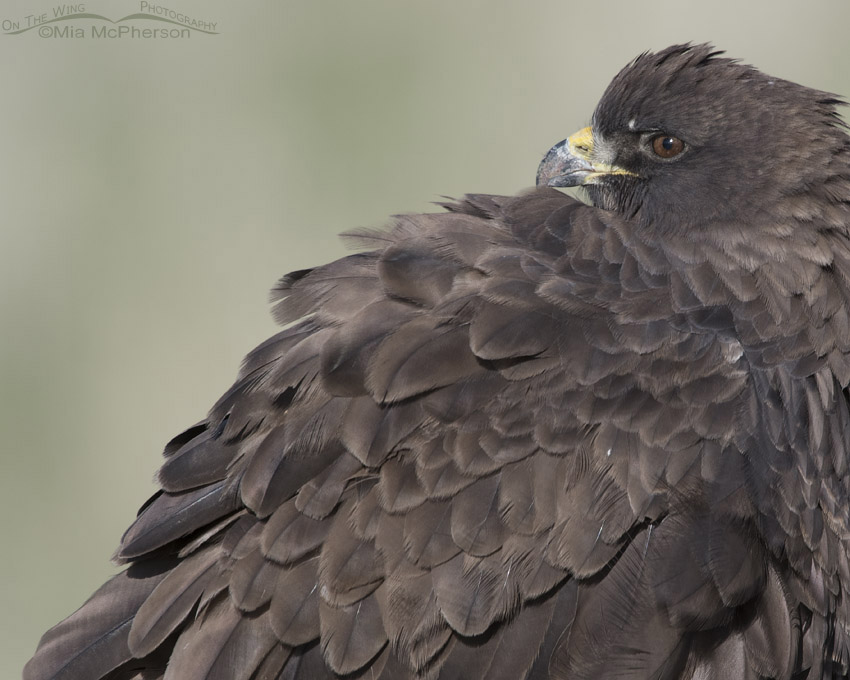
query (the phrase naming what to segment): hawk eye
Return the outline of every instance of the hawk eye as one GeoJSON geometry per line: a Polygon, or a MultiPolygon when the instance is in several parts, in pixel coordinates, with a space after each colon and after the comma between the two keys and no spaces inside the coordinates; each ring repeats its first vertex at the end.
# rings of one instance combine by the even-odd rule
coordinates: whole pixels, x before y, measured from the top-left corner
{"type": "Polygon", "coordinates": [[[654,137],[651,141],[651,147],[654,153],[661,158],[668,159],[679,155],[684,149],[684,143],[680,138],[664,134],[654,137]]]}

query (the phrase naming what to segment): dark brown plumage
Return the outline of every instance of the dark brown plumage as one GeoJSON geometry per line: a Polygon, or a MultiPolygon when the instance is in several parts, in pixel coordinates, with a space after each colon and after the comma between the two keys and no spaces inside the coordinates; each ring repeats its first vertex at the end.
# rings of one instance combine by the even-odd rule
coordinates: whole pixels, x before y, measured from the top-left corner
{"type": "Polygon", "coordinates": [[[587,186],[593,207],[545,187],[516,197],[468,196],[443,213],[400,217],[389,232],[361,232],[351,237],[367,251],[281,280],[274,315],[288,327],[250,353],[235,384],[202,421],[168,444],[159,478],[163,490],[147,503],[123,539],[116,558],[130,566],[47,634],[24,672],[25,680],[169,680],[346,678],[503,680],[846,678],[850,672],[850,502],[850,141],[835,113],[836,99],[719,57],[706,46],[679,46],[640,57],[613,79],[587,131],[555,147],[540,166],[539,184],[587,186]]]}

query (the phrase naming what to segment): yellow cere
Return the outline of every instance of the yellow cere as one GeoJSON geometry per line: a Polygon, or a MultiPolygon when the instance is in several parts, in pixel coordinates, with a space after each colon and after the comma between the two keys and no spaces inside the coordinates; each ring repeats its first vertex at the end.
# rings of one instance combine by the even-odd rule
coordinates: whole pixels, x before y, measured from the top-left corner
{"type": "MultiPolygon", "coordinates": [[[[609,164],[598,158],[594,158],[594,139],[591,127],[586,127],[571,135],[567,140],[569,152],[574,155],[592,164],[593,170],[584,177],[582,184],[593,184],[597,178],[613,175],[621,175],[638,176],[638,174],[615,165],[609,164]]],[[[600,149],[596,156],[605,156],[604,149],[600,149]]]]}
{"type": "Polygon", "coordinates": [[[593,150],[593,135],[591,127],[586,127],[571,135],[567,140],[570,153],[586,160],[591,161],[590,157],[593,150]]]}

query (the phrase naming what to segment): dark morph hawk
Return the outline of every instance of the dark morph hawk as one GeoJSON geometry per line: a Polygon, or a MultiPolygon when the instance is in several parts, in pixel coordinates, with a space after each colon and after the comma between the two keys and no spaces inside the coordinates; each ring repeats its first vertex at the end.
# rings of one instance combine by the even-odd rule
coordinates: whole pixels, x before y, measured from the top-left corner
{"type": "Polygon", "coordinates": [[[537,191],[514,197],[470,195],[441,213],[399,217],[390,230],[354,234],[366,251],[282,279],[275,316],[288,327],[250,353],[236,382],[202,421],[168,443],[156,493],[124,536],[116,558],[129,566],[44,637],[23,675],[28,680],[484,679],[493,680],[795,679],[847,678],[850,662],[850,140],[834,109],[839,100],[718,56],[709,46],[677,46],[640,57],[615,76],[587,128],[553,148],[540,166],[537,191]],[[592,205],[585,205],[549,187],[585,185],[592,205]]]}

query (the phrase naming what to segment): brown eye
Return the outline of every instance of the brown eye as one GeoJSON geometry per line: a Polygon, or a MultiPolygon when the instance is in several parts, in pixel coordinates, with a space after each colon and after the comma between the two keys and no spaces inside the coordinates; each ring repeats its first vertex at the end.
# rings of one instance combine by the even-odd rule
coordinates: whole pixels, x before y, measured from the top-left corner
{"type": "Polygon", "coordinates": [[[658,135],[652,139],[651,146],[654,153],[659,157],[667,159],[677,156],[684,150],[684,142],[678,138],[668,135],[658,135]]]}

